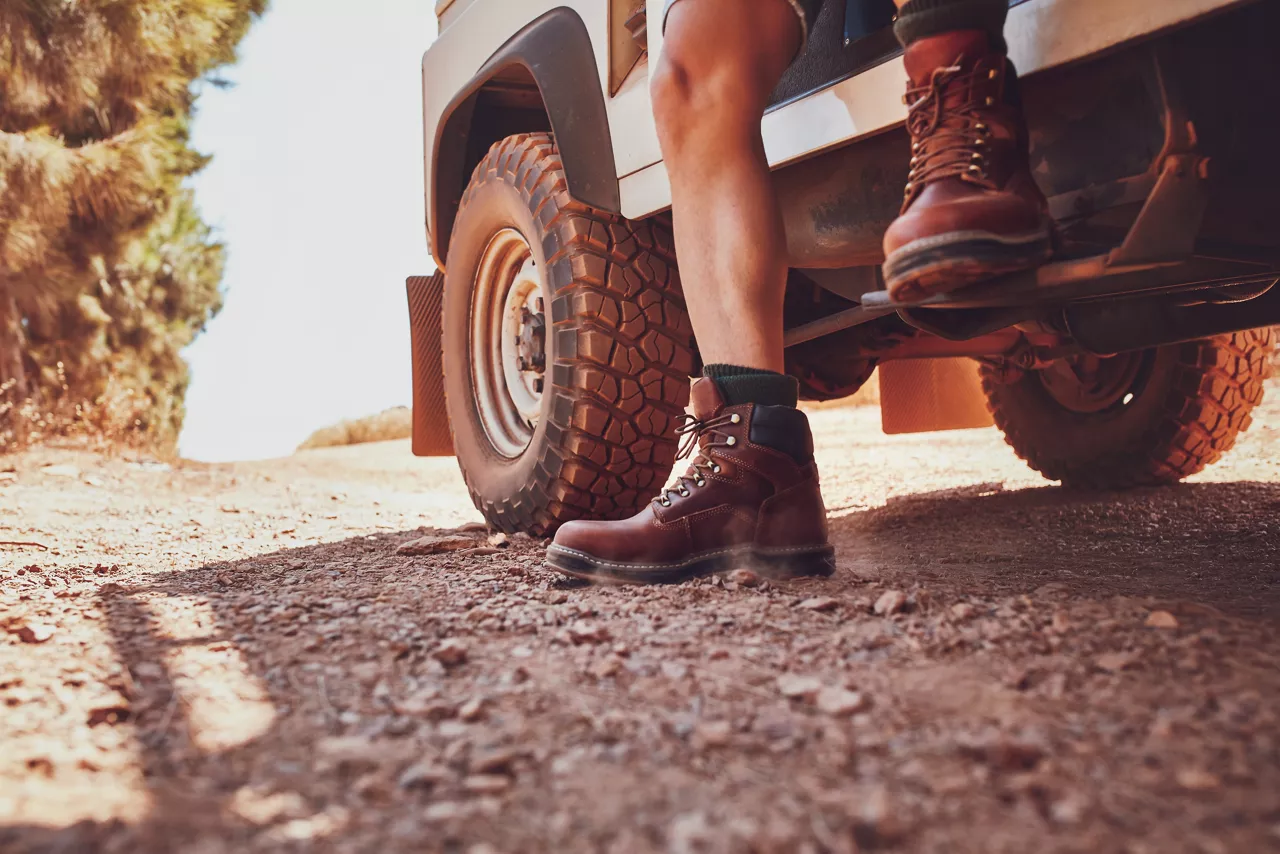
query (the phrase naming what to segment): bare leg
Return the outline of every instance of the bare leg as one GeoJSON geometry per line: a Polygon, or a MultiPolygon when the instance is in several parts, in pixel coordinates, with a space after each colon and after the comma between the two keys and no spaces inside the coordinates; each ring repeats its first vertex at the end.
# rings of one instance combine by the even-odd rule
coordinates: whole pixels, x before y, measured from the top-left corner
{"type": "Polygon", "coordinates": [[[660,60],[650,83],[659,138],[671,182],[675,239],[687,304],[703,361],[783,372],[782,308],[787,266],[783,226],[764,151],[760,125],[767,99],[800,45],[801,23],[788,0],[680,0],[669,10],[660,60]]]}

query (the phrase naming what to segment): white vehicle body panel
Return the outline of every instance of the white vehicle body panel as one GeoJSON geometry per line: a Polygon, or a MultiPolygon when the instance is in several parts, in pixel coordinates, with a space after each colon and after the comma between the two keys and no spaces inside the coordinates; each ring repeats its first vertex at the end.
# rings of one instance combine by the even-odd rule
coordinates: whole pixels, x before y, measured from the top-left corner
{"type": "MultiPolygon", "coordinates": [[[[1023,75],[1069,63],[1246,0],[1030,0],[1011,10],[1006,32],[1012,58],[1023,75]]],[[[570,7],[581,17],[596,49],[595,63],[602,91],[608,93],[608,4],[597,0],[470,0],[462,11],[453,10],[449,24],[423,58],[427,193],[431,196],[431,151],[444,110],[497,49],[522,28],[553,8],[570,7]]],[[[900,57],[776,108],[764,117],[762,128],[768,160],[774,168],[868,134],[891,128],[904,120],[907,111],[902,101],[905,75],[900,57]]],[[[636,220],[670,206],[670,184],[661,157],[650,105],[646,65],[642,63],[614,96],[605,99],[624,215],[636,220]]],[[[656,19],[649,35],[652,54],[661,54],[661,36],[656,19]]]]}

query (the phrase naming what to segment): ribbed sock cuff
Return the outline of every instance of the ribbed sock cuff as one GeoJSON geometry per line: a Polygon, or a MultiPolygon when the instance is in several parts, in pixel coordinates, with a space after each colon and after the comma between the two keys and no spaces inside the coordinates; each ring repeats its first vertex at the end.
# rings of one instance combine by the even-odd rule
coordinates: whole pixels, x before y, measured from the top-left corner
{"type": "Polygon", "coordinates": [[[900,9],[895,26],[895,33],[901,44],[905,47],[920,39],[948,32],[964,30],[983,30],[987,32],[993,50],[1003,53],[1006,49],[1003,32],[1008,12],[1007,0],[910,0],[900,9]]]}
{"type": "Polygon", "coordinates": [[[703,376],[713,379],[727,405],[753,404],[796,407],[798,401],[798,382],[795,378],[775,372],[727,364],[711,364],[704,367],[703,376]]]}

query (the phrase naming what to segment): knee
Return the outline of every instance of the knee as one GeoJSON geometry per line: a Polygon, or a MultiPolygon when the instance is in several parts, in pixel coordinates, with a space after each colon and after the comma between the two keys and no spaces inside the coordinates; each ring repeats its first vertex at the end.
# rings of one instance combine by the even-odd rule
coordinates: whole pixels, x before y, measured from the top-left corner
{"type": "Polygon", "coordinates": [[[753,70],[727,58],[711,57],[704,46],[701,56],[689,57],[680,49],[665,50],[650,79],[650,92],[655,122],[660,142],[666,156],[676,156],[699,138],[730,134],[739,127],[758,129],[768,92],[762,91],[753,70]]]}

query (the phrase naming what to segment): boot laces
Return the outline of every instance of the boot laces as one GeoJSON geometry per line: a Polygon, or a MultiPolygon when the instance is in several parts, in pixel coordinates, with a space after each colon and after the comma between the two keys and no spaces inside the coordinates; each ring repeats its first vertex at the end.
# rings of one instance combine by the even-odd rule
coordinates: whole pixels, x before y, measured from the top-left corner
{"type": "Polygon", "coordinates": [[[723,429],[728,426],[740,424],[743,418],[737,413],[728,413],[702,421],[689,413],[681,416],[682,422],[675,432],[682,437],[676,461],[693,456],[693,460],[688,470],[663,491],[654,501],[661,506],[670,507],[674,497],[689,497],[692,488],[706,486],[706,476],[720,473],[721,469],[713,454],[713,449],[736,446],[738,440],[723,429]]]}
{"type": "Polygon", "coordinates": [[[925,185],[947,177],[955,177],[988,189],[997,189],[987,172],[986,152],[990,136],[990,127],[983,121],[982,110],[994,106],[994,98],[973,96],[971,91],[979,79],[994,79],[997,73],[994,69],[966,72],[958,65],[933,70],[928,85],[909,88],[904,99],[909,107],[907,126],[913,140],[911,165],[903,207],[904,212],[925,185]],[[966,91],[964,96],[956,95],[953,85],[966,91]]]}

